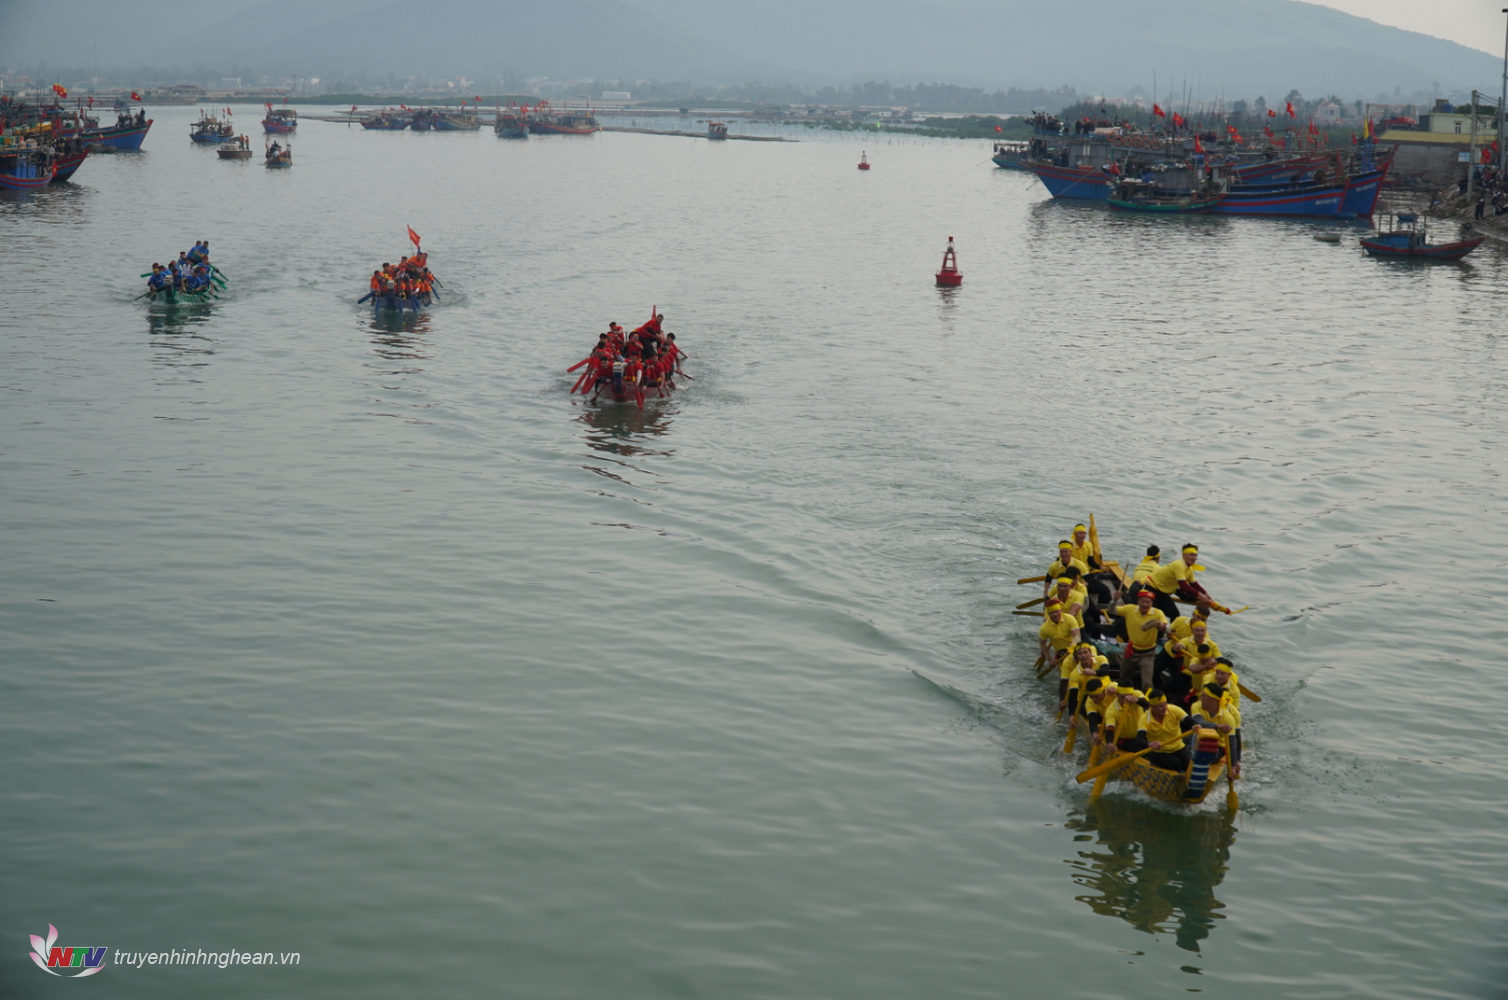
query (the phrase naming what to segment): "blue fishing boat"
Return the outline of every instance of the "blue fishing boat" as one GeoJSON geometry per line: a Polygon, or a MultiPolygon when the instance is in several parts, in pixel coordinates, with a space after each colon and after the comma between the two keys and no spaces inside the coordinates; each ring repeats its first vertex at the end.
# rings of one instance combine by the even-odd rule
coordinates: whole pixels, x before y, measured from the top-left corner
{"type": "Polygon", "coordinates": [[[1424,219],[1414,213],[1398,213],[1389,226],[1361,239],[1360,244],[1367,253],[1375,256],[1430,261],[1451,261],[1461,259],[1484,241],[1484,237],[1479,236],[1443,243],[1430,243],[1424,219]]]}
{"type": "Polygon", "coordinates": [[[228,142],[236,138],[235,127],[229,122],[207,114],[202,114],[200,119],[191,125],[190,141],[202,144],[212,144],[217,145],[228,142]]]}
{"type": "Polygon", "coordinates": [[[0,189],[27,191],[44,188],[53,180],[56,170],[56,161],[49,148],[12,147],[0,149],[0,189]]]}
{"type": "Polygon", "coordinates": [[[99,149],[108,148],[115,151],[139,151],[154,120],[146,118],[143,111],[136,116],[124,115],[117,125],[106,127],[86,127],[80,131],[79,138],[84,142],[99,149]]]}
{"type": "Polygon", "coordinates": [[[506,107],[497,109],[494,127],[495,134],[501,138],[527,138],[529,133],[526,110],[511,104],[506,107]]]}
{"type": "Polygon", "coordinates": [[[360,123],[365,130],[389,130],[393,131],[407,129],[412,124],[412,118],[405,116],[399,116],[385,112],[370,115],[361,119],[360,123]]]}
{"type": "Polygon", "coordinates": [[[267,113],[261,123],[266,134],[284,134],[293,133],[296,129],[298,124],[296,110],[289,108],[273,108],[269,102],[267,106],[267,113]]]}
{"type": "Polygon", "coordinates": [[[480,122],[475,112],[469,109],[449,110],[436,113],[433,117],[432,122],[433,128],[437,131],[474,131],[480,129],[480,122]]]}

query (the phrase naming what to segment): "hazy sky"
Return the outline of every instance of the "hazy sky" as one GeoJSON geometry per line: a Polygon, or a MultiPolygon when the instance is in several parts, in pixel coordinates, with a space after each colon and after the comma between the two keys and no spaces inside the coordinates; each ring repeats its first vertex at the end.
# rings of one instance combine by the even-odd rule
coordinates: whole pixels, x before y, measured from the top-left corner
{"type": "Polygon", "coordinates": [[[1505,33],[1508,29],[1508,14],[1501,13],[1508,0],[1378,0],[1306,0],[1383,24],[1438,37],[1500,56],[1504,53],[1505,33]]]}

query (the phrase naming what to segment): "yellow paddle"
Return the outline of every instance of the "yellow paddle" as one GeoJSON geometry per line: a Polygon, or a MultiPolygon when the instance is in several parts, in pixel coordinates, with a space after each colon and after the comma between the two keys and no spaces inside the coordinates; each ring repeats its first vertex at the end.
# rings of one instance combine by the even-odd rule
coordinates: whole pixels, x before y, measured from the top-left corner
{"type": "Polygon", "coordinates": [[[1017,609],[1025,609],[1045,602],[1046,598],[1045,596],[1043,597],[1039,597],[1017,605],[1017,609]]]}
{"type": "Polygon", "coordinates": [[[1041,661],[1043,664],[1038,671],[1036,675],[1036,679],[1040,680],[1048,674],[1053,669],[1058,665],[1050,662],[1045,662],[1045,656],[1041,661]]]}
{"type": "Polygon", "coordinates": [[[1239,807],[1239,798],[1234,786],[1233,768],[1234,764],[1230,754],[1229,737],[1226,735],[1222,737],[1222,742],[1225,748],[1226,760],[1226,772],[1228,784],[1228,792],[1226,800],[1227,808],[1234,813],[1239,807]]]}
{"type": "Polygon", "coordinates": [[[1020,616],[1026,616],[1040,619],[1044,617],[1042,613],[1033,611],[1019,610],[1013,610],[1012,614],[1020,616]]]}
{"type": "Polygon", "coordinates": [[[1237,685],[1242,695],[1256,703],[1260,703],[1263,699],[1253,691],[1248,688],[1242,683],[1238,681],[1237,685]]]}
{"type": "Polygon", "coordinates": [[[1152,752],[1157,748],[1150,746],[1141,750],[1124,754],[1107,762],[1090,767],[1076,775],[1076,782],[1082,783],[1100,776],[1109,774],[1133,760],[1152,752]]]}
{"type": "Polygon", "coordinates": [[[1089,539],[1092,551],[1097,561],[1103,566],[1104,560],[1095,522],[1094,515],[1091,513],[1089,517],[1088,529],[1089,539]]]}
{"type": "Polygon", "coordinates": [[[1072,753],[1076,742],[1078,729],[1076,716],[1075,718],[1070,718],[1069,726],[1069,730],[1064,743],[1063,749],[1063,753],[1067,755],[1072,753]]]}
{"type": "Polygon", "coordinates": [[[1025,584],[1037,582],[1042,582],[1046,580],[1046,575],[1037,576],[1018,579],[1017,584],[1025,584]]]}

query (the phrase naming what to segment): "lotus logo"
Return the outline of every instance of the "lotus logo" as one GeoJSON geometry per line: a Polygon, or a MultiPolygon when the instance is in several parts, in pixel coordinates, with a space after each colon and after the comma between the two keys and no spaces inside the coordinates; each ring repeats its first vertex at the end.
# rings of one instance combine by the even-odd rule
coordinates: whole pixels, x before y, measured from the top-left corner
{"type": "Polygon", "coordinates": [[[86,947],[82,946],[64,947],[54,946],[58,936],[58,930],[50,923],[46,940],[37,935],[29,935],[33,951],[29,956],[36,965],[48,974],[70,978],[77,978],[95,974],[103,969],[106,946],[86,947]],[[82,970],[71,974],[55,970],[75,968],[82,970]]]}

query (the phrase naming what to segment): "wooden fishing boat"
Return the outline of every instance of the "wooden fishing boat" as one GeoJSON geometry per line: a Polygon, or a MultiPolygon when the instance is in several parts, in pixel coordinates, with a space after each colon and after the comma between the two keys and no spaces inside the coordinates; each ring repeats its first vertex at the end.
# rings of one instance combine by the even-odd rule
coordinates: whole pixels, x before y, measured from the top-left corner
{"type": "Polygon", "coordinates": [[[69,180],[90,154],[92,148],[86,146],[74,152],[58,155],[55,159],[55,172],[51,183],[59,183],[69,180]]]}
{"type": "Polygon", "coordinates": [[[527,138],[529,133],[527,115],[523,108],[512,104],[497,109],[494,127],[495,134],[500,138],[527,138]]]}
{"type": "Polygon", "coordinates": [[[1485,240],[1480,236],[1442,243],[1430,242],[1424,219],[1414,213],[1398,213],[1387,227],[1359,240],[1360,244],[1367,253],[1375,256],[1428,261],[1448,261],[1461,259],[1485,240]]]}
{"type": "Polygon", "coordinates": [[[388,113],[377,113],[360,119],[360,123],[365,130],[382,130],[395,131],[409,128],[412,122],[411,117],[399,116],[388,113]]]}
{"type": "Polygon", "coordinates": [[[292,152],[290,146],[274,142],[266,151],[264,157],[265,166],[269,168],[281,168],[292,167],[292,152]]]}
{"type": "Polygon", "coordinates": [[[529,118],[529,131],[538,134],[559,134],[582,135],[591,134],[599,130],[598,120],[588,111],[573,111],[569,109],[557,111],[551,107],[547,101],[540,101],[531,112],[529,118]]]}
{"type": "Polygon", "coordinates": [[[289,108],[274,108],[268,103],[267,113],[261,123],[266,134],[283,134],[292,133],[296,130],[298,122],[296,110],[289,108]]]}
{"type": "Polygon", "coordinates": [[[227,121],[222,121],[215,117],[206,114],[191,125],[190,141],[202,144],[221,144],[234,139],[236,135],[233,125],[227,121]]]}
{"type": "Polygon", "coordinates": [[[85,128],[79,134],[80,140],[100,150],[106,149],[114,151],[139,151],[154,119],[146,119],[144,113],[132,118],[123,115],[123,123],[114,126],[85,128]]]}
{"type": "Polygon", "coordinates": [[[709,121],[707,128],[707,138],[710,140],[726,140],[728,137],[728,129],[725,123],[714,121],[709,121]]]}
{"type": "Polygon", "coordinates": [[[432,127],[437,131],[472,131],[479,130],[481,124],[475,112],[469,109],[439,111],[432,117],[432,127]]]}
{"type": "Polygon", "coordinates": [[[1223,188],[1202,185],[1198,188],[1173,190],[1162,187],[1156,183],[1137,179],[1123,178],[1113,183],[1107,198],[1108,205],[1117,210],[1159,214],[1184,214],[1209,212],[1225,195],[1223,188]]]}
{"type": "Polygon", "coordinates": [[[54,178],[56,171],[56,160],[48,148],[13,147],[0,149],[0,189],[24,191],[36,190],[46,187],[54,178]]]}

